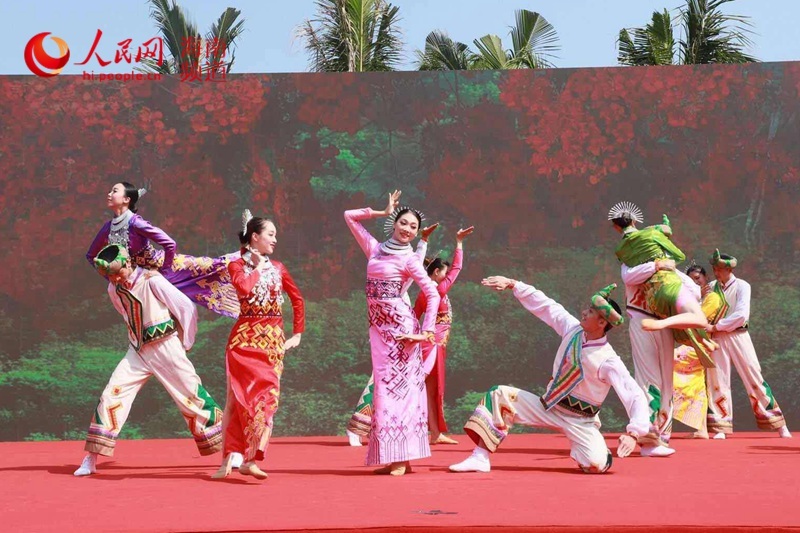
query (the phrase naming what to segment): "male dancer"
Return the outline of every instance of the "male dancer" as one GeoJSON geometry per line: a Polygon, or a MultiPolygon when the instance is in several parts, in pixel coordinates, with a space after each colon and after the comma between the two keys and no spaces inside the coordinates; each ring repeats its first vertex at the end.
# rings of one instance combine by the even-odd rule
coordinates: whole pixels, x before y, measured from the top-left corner
{"type": "Polygon", "coordinates": [[[511,386],[496,386],[490,389],[464,427],[466,433],[477,445],[470,457],[449,467],[454,472],[490,472],[489,454],[496,451],[514,423],[537,427],[544,427],[563,432],[571,443],[571,456],[585,473],[604,473],[611,467],[612,457],[599,430],[600,424],[597,415],[611,387],[615,389],[630,418],[625,434],[619,437],[618,458],[626,457],[634,450],[637,439],[649,430],[647,402],[644,395],[606,338],[606,334],[612,327],[624,323],[619,306],[607,296],[617,286],[612,284],[595,294],[590,304],[582,311],[580,320],[571,315],[559,304],[531,285],[500,276],[483,279],[482,284],[499,291],[510,289],[523,306],[553,329],[562,337],[553,368],[553,376],[543,396],[539,397],[529,392],[511,386]]]}
{"type": "Polygon", "coordinates": [[[108,293],[115,308],[124,318],[128,329],[129,349],[112,374],[91,421],[86,440],[85,449],[88,453],[73,475],[84,476],[96,473],[97,455],[113,456],[117,437],[127,418],[136,395],[150,377],[155,375],[173,399],[186,420],[201,455],[210,455],[222,449],[222,411],[205,389],[186,353],[193,346],[196,330],[197,311],[194,304],[159,273],[132,265],[126,247],[110,244],[102,249],[93,261],[99,273],[109,280],[108,293]]]}

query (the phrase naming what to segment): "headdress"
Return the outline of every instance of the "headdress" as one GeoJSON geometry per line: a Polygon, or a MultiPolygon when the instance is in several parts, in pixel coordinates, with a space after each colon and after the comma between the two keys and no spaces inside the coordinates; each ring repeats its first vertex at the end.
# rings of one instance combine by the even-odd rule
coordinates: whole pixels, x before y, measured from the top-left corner
{"type": "Polygon", "coordinates": [[[111,244],[104,247],[93,260],[94,266],[101,275],[105,276],[114,275],[130,263],[130,257],[126,247],[115,244],[111,244]],[[110,255],[111,250],[115,252],[114,257],[110,260],[102,259],[101,256],[106,255],[110,255]]]}
{"type": "Polygon", "coordinates": [[[245,209],[242,214],[242,233],[243,235],[247,233],[247,226],[249,222],[253,217],[249,209],[245,209]]]}
{"type": "Polygon", "coordinates": [[[611,291],[618,287],[614,282],[594,294],[591,299],[591,305],[596,310],[613,326],[619,326],[625,321],[621,314],[614,309],[608,300],[611,291]]]}
{"type": "Polygon", "coordinates": [[[627,217],[638,223],[643,223],[643,215],[641,209],[631,202],[624,201],[616,204],[611,208],[608,214],[608,220],[613,220],[618,218],[627,217]]]}
{"type": "Polygon", "coordinates": [[[424,222],[426,218],[424,214],[420,211],[416,209],[406,206],[402,206],[395,209],[392,213],[386,220],[384,226],[385,235],[390,236],[393,232],[393,227],[398,217],[399,213],[403,211],[408,210],[414,213],[419,217],[422,222],[424,222]]]}
{"type": "Polygon", "coordinates": [[[724,259],[720,253],[719,249],[715,249],[715,250],[709,263],[713,266],[719,266],[732,268],[736,268],[738,262],[736,258],[732,256],[728,256],[727,255],[728,259],[724,259]]]}
{"type": "Polygon", "coordinates": [[[138,199],[140,199],[147,193],[147,189],[145,188],[139,188],[137,191],[138,195],[138,199]]]}
{"type": "Polygon", "coordinates": [[[689,265],[688,264],[684,270],[685,275],[690,273],[688,272],[694,268],[700,266],[696,263],[695,259],[692,259],[689,265]]]}

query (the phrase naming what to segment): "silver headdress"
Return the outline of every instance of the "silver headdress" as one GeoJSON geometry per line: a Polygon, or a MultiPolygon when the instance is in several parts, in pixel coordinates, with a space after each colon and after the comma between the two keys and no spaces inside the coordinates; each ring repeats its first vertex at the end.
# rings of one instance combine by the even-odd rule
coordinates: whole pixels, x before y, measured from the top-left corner
{"type": "Polygon", "coordinates": [[[691,269],[698,266],[695,260],[696,259],[692,259],[689,265],[688,264],[684,270],[685,275],[686,274],[688,274],[691,269]]]}
{"type": "Polygon", "coordinates": [[[393,227],[398,217],[399,213],[405,210],[409,210],[415,213],[423,223],[426,219],[425,215],[420,211],[416,209],[406,206],[400,206],[394,210],[392,214],[386,219],[384,226],[384,230],[386,235],[390,237],[393,232],[393,227]]]}
{"type": "Polygon", "coordinates": [[[139,200],[140,199],[147,193],[147,189],[145,188],[140,188],[137,190],[138,196],[139,200]]]}
{"type": "Polygon", "coordinates": [[[249,209],[245,209],[242,214],[242,234],[246,234],[247,232],[247,226],[249,222],[253,217],[249,209]]]}
{"type": "Polygon", "coordinates": [[[608,214],[608,220],[613,220],[617,218],[628,217],[632,220],[638,223],[643,223],[643,215],[641,209],[631,202],[624,201],[618,203],[611,208],[608,214]]]}

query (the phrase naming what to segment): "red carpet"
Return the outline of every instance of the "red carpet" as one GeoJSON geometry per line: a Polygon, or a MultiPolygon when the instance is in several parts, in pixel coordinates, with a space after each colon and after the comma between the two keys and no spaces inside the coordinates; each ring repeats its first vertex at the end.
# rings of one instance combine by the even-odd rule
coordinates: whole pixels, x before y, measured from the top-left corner
{"type": "Polygon", "coordinates": [[[7,532],[243,532],[293,530],[391,531],[486,532],[490,531],[585,532],[635,531],[654,533],[671,531],[718,532],[759,528],[760,532],[800,530],[800,439],[782,440],[769,433],[740,433],[725,441],[673,440],[679,453],[668,459],[615,458],[610,474],[595,476],[581,474],[568,456],[565,439],[558,435],[512,435],[494,458],[491,474],[450,474],[445,467],[462,459],[471,447],[463,435],[459,446],[435,446],[433,457],[415,463],[415,473],[399,478],[371,475],[371,470],[361,466],[366,448],[349,448],[344,438],[274,438],[264,468],[271,474],[267,482],[255,482],[236,473],[223,482],[209,480],[221,457],[199,458],[191,440],[120,441],[115,459],[101,459],[98,474],[85,479],[71,476],[84,454],[80,442],[0,443],[0,485],[3,495],[0,507],[0,530],[7,532]]]}

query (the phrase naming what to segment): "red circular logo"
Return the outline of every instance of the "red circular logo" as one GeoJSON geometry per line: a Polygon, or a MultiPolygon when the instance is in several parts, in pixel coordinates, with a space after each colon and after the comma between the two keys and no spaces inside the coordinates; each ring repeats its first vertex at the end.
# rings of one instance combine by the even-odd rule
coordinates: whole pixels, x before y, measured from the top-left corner
{"type": "Polygon", "coordinates": [[[51,77],[59,74],[68,61],[70,56],[70,51],[65,41],[58,37],[53,36],[49,37],[58,45],[61,57],[54,58],[45,51],[43,45],[44,40],[51,32],[43,32],[36,35],[29,40],[24,51],[24,57],[26,64],[31,71],[38,76],[43,77],[51,77]],[[42,70],[39,65],[48,71],[42,70]]]}

